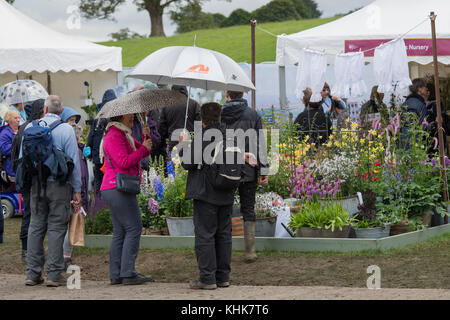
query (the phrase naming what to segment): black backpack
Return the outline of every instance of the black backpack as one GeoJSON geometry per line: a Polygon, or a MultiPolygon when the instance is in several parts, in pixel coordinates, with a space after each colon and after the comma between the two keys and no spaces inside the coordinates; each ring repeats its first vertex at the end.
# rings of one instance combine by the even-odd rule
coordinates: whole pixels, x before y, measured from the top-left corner
{"type": "Polygon", "coordinates": [[[232,139],[227,139],[217,142],[215,147],[214,154],[211,164],[208,165],[207,172],[207,178],[208,180],[214,188],[227,191],[232,190],[238,187],[243,174],[244,160],[244,154],[237,144],[237,138],[232,139]]]}
{"type": "Polygon", "coordinates": [[[11,161],[12,167],[15,173],[17,171],[17,167],[22,141],[23,133],[26,127],[31,121],[27,121],[19,128],[18,132],[14,137],[12,142],[11,151],[11,161]]]}

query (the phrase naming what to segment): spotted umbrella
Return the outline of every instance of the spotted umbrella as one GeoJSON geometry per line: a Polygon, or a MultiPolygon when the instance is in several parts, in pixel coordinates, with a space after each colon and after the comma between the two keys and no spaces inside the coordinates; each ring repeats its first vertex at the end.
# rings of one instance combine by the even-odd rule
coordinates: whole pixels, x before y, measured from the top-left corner
{"type": "Polygon", "coordinates": [[[48,93],[41,84],[33,80],[16,80],[0,87],[0,100],[7,104],[12,105],[19,103],[23,103],[30,102],[40,99],[45,99],[48,97],[48,93]]]}
{"type": "Polygon", "coordinates": [[[105,104],[95,118],[108,118],[120,116],[128,114],[138,114],[156,109],[161,109],[167,107],[186,103],[187,97],[179,92],[171,90],[158,90],[144,89],[129,93],[109,102],[105,104]]]}

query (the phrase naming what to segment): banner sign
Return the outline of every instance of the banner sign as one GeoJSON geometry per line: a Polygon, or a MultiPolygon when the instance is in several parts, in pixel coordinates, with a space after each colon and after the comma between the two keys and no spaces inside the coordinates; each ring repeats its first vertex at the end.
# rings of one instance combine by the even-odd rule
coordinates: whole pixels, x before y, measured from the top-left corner
{"type": "MultiPolygon", "coordinates": [[[[363,51],[373,49],[364,53],[365,57],[374,57],[375,48],[384,43],[391,41],[393,39],[372,39],[368,40],[345,40],[345,53],[363,51]]],[[[433,52],[432,39],[404,39],[407,50],[407,56],[433,56],[433,52]]],[[[438,56],[450,56],[450,39],[442,38],[437,40],[437,50],[438,56]]]]}

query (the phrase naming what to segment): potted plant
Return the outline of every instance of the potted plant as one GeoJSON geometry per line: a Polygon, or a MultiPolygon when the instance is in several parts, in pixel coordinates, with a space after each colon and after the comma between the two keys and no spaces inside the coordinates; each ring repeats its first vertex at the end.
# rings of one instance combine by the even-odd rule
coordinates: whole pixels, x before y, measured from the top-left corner
{"type": "Polygon", "coordinates": [[[353,224],[357,238],[369,238],[374,239],[388,237],[390,234],[390,229],[391,223],[387,222],[377,219],[376,200],[376,196],[374,192],[370,190],[366,190],[362,195],[363,199],[363,204],[358,206],[359,211],[355,218],[356,220],[353,224]]]}
{"type": "Polygon", "coordinates": [[[173,182],[169,183],[164,193],[164,200],[160,202],[160,209],[166,220],[169,231],[169,235],[174,236],[194,236],[193,211],[193,201],[185,199],[187,172],[181,168],[176,174],[173,182]]]}
{"type": "MultiPolygon", "coordinates": [[[[274,237],[275,233],[276,226],[277,216],[276,212],[284,206],[283,198],[277,194],[272,192],[267,193],[260,193],[256,194],[255,205],[256,224],[255,225],[255,236],[260,237],[274,237]]],[[[235,205],[239,206],[240,202],[239,196],[235,196],[235,205]]],[[[243,219],[244,218],[240,217],[240,224],[243,225],[243,219]]],[[[234,228],[238,229],[242,228],[242,226],[236,227],[234,228]]],[[[233,223],[237,224],[237,220],[233,223]]]]}
{"type": "Polygon", "coordinates": [[[288,225],[295,232],[297,237],[314,237],[337,238],[348,238],[349,236],[351,224],[354,220],[350,215],[350,213],[346,210],[336,201],[323,204],[317,201],[308,201],[303,203],[300,209],[296,215],[291,215],[291,219],[288,225]]]}

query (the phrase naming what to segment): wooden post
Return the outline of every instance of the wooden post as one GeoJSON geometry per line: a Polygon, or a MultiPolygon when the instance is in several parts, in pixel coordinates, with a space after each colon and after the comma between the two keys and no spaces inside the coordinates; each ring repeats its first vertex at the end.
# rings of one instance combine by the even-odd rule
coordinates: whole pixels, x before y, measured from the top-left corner
{"type": "Polygon", "coordinates": [[[49,71],[47,71],[47,91],[50,96],[52,93],[51,80],[51,76],[49,71]]]}
{"type": "MultiPolygon", "coordinates": [[[[256,68],[255,63],[255,29],[257,21],[253,19],[249,22],[251,22],[251,57],[252,69],[251,73],[252,81],[253,85],[256,85],[255,68],[256,68]]],[[[255,110],[256,108],[256,94],[255,90],[252,90],[252,109],[255,110]]]]}
{"type": "MultiPolygon", "coordinates": [[[[438,129],[439,149],[441,168],[441,173],[443,181],[443,199],[446,203],[448,200],[447,180],[446,175],[446,169],[444,153],[444,144],[442,122],[441,103],[438,66],[437,51],[436,28],[435,26],[436,16],[434,12],[430,12],[430,16],[432,33],[433,51],[434,76],[435,82],[436,106],[438,129]]],[[[447,225],[448,221],[448,217],[446,217],[445,222],[447,225]]]]}

